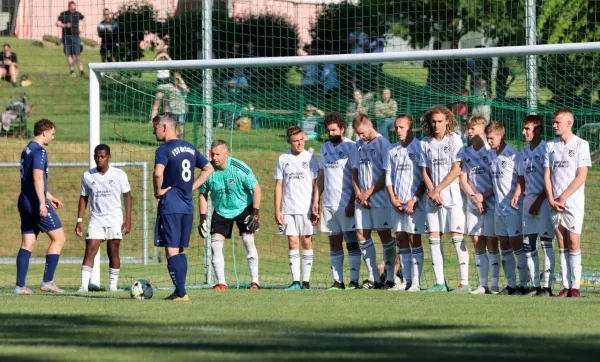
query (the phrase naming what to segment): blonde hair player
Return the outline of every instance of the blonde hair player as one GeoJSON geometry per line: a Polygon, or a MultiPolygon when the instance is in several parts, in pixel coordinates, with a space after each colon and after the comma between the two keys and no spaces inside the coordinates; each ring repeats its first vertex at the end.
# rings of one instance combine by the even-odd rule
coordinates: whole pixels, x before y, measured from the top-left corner
{"type": "Polygon", "coordinates": [[[574,135],[572,129],[574,122],[573,113],[567,109],[559,109],[553,113],[554,118],[553,127],[558,137],[547,143],[544,164],[544,173],[545,187],[549,204],[552,209],[552,220],[557,238],[560,251],[560,262],[563,288],[557,296],[562,298],[569,297],[578,298],[582,268],[581,263],[581,235],[583,226],[585,197],[584,190],[588,169],[592,166],[588,142],[574,135]]]}
{"type": "Polygon", "coordinates": [[[491,148],[486,142],[485,127],[488,122],[483,116],[473,116],[467,122],[467,135],[472,145],[465,149],[460,180],[461,187],[467,197],[466,226],[466,234],[471,236],[475,250],[475,262],[479,278],[479,287],[471,291],[471,294],[497,294],[499,290],[500,256],[498,248],[498,240],[495,235],[494,224],[494,217],[495,199],[490,170],[491,148]],[[491,273],[491,290],[488,286],[488,277],[491,273]]]}
{"type": "Polygon", "coordinates": [[[427,135],[421,142],[421,166],[425,185],[427,189],[428,201],[426,206],[429,237],[435,280],[435,285],[427,292],[443,292],[448,291],[444,275],[444,261],[441,244],[442,234],[451,233],[453,245],[456,249],[460,275],[460,283],[453,292],[458,293],[469,293],[468,273],[469,255],[463,236],[465,225],[465,214],[463,210],[463,202],[458,179],[460,175],[464,149],[462,139],[455,131],[456,121],[454,116],[449,109],[443,106],[434,106],[424,116],[422,124],[424,130],[427,135]]]}

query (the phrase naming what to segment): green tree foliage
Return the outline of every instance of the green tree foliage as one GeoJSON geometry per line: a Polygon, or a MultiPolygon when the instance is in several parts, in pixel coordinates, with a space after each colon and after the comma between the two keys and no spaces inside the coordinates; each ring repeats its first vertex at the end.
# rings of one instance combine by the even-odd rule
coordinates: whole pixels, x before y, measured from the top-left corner
{"type": "Polygon", "coordinates": [[[118,59],[121,61],[135,61],[140,59],[143,55],[143,51],[140,47],[140,42],[144,39],[144,35],[146,31],[152,32],[156,31],[157,25],[156,20],[156,14],[152,5],[146,2],[135,2],[123,4],[115,14],[115,18],[119,25],[119,30],[117,39],[118,45],[118,59]]]}

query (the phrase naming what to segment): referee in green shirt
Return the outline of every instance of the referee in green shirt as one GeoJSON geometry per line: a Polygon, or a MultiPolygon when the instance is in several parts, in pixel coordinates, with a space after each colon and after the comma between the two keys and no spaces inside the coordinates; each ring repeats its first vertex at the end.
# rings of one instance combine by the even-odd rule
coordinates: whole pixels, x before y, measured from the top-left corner
{"type": "Polygon", "coordinates": [[[237,224],[247,254],[247,258],[251,280],[251,291],[260,289],[258,279],[258,256],[254,240],[254,233],[259,229],[259,211],[261,195],[261,189],[255,176],[250,168],[242,161],[229,156],[227,143],[222,140],[217,140],[211,144],[212,160],[214,171],[209,178],[200,188],[199,200],[200,222],[198,229],[201,238],[207,238],[209,229],[206,217],[209,195],[214,209],[212,216],[210,228],[212,257],[212,264],[219,282],[212,289],[223,290],[228,289],[225,277],[223,246],[225,238],[231,238],[233,223],[237,224]]]}

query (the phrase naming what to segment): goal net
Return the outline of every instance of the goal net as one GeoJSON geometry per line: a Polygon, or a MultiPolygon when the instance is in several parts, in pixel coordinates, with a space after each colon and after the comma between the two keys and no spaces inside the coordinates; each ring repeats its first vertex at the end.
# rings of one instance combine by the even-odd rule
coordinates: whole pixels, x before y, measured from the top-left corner
{"type": "MultiPolygon", "coordinates": [[[[529,113],[537,113],[544,118],[544,139],[554,138],[551,113],[567,105],[557,100],[548,88],[536,87],[537,98],[528,97],[528,82],[527,57],[537,53],[537,64],[549,64],[568,57],[588,57],[598,59],[599,44],[546,46],[427,51],[370,55],[313,56],[290,58],[262,58],[220,61],[152,62],[96,65],[98,97],[90,100],[99,106],[102,138],[133,148],[140,158],[151,159],[157,145],[149,123],[152,112],[168,110],[186,116],[181,128],[182,137],[204,151],[211,140],[224,139],[229,145],[231,156],[241,159],[252,168],[262,187],[261,227],[255,238],[260,262],[260,280],[265,287],[282,287],[290,282],[287,239],[279,234],[273,217],[274,170],[278,156],[289,149],[284,130],[293,124],[303,127],[308,138],[307,146],[318,158],[320,148],[327,139],[323,122],[324,115],[334,112],[343,114],[349,124],[358,111],[368,114],[380,132],[393,143],[397,141],[390,119],[400,113],[408,113],[419,119],[433,105],[444,105],[453,111],[458,121],[457,133],[465,134],[465,121],[476,113],[505,124],[507,142],[519,149],[523,146],[521,119],[529,113]],[[211,89],[207,92],[207,76],[212,76],[211,89]],[[314,72],[317,80],[316,84],[307,84],[314,72]],[[170,84],[160,80],[168,72],[170,84]]],[[[594,238],[596,214],[594,207],[598,200],[596,167],[589,172],[586,193],[586,218],[582,238],[584,261],[584,285],[591,288],[598,282],[600,246],[594,238]]],[[[597,96],[594,92],[587,100],[582,95],[577,103],[571,99],[567,104],[574,111],[578,133],[589,141],[596,163],[598,152],[597,115],[593,105],[597,96]]],[[[235,229],[233,239],[225,243],[226,280],[233,286],[246,287],[250,281],[243,244],[235,229]]],[[[210,280],[209,243],[194,234],[190,244],[190,284],[205,287],[210,280]]],[[[311,285],[325,287],[331,283],[328,236],[320,233],[314,237],[314,257],[311,285]]],[[[166,265],[156,258],[163,251],[157,251],[146,266],[130,264],[123,267],[123,281],[144,276],[160,286],[170,286],[166,265]]],[[[446,247],[446,277],[451,285],[458,283],[458,269],[453,251],[446,247]]],[[[422,284],[425,288],[432,285],[433,277],[426,236],[424,244],[426,258],[422,284]]],[[[559,82],[570,75],[568,70],[556,67],[537,74],[537,78],[553,76],[559,82]]],[[[471,280],[476,284],[477,276],[472,256],[470,272],[471,280]]],[[[382,247],[374,235],[380,262],[382,247]]],[[[417,124],[414,131],[418,138],[422,137],[421,127],[417,124]]],[[[585,91],[582,86],[572,90],[574,96],[585,91]]],[[[364,263],[360,276],[366,278],[364,263]]],[[[139,220],[134,220],[135,228],[140,228],[139,220]]]]}

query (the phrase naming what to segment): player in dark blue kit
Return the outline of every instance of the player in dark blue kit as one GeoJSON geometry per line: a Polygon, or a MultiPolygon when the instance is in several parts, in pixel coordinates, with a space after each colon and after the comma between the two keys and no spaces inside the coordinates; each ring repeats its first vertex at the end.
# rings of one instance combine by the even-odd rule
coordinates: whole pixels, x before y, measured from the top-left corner
{"type": "Polygon", "coordinates": [[[21,192],[18,199],[18,208],[21,220],[22,243],[18,253],[16,262],[17,270],[16,286],[14,290],[14,294],[27,295],[33,294],[31,290],[25,286],[30,257],[40,232],[47,233],[50,238],[50,244],[47,251],[45,271],[40,288],[41,292],[64,293],[61,289],[57,287],[53,280],[61,251],[65,242],[65,234],[58,216],[54,210],[62,207],[62,202],[54,197],[48,190],[48,156],[44,146],[48,146],[54,138],[55,132],[55,124],[48,119],[41,119],[34,124],[34,138],[22,151],[20,163],[21,192]]]}
{"type": "Polygon", "coordinates": [[[176,132],[176,121],[174,115],[168,112],[160,114],[153,119],[154,134],[158,142],[165,142],[156,150],[154,173],[154,187],[155,197],[159,200],[155,230],[155,246],[165,247],[169,273],[175,287],[175,292],[166,298],[177,301],[188,301],[190,297],[186,294],[185,285],[187,270],[187,258],[183,250],[188,246],[193,222],[193,191],[200,187],[213,172],[213,167],[209,162],[193,145],[178,138],[176,132]],[[199,176],[194,181],[194,173],[195,168],[201,169],[199,176]]]}

